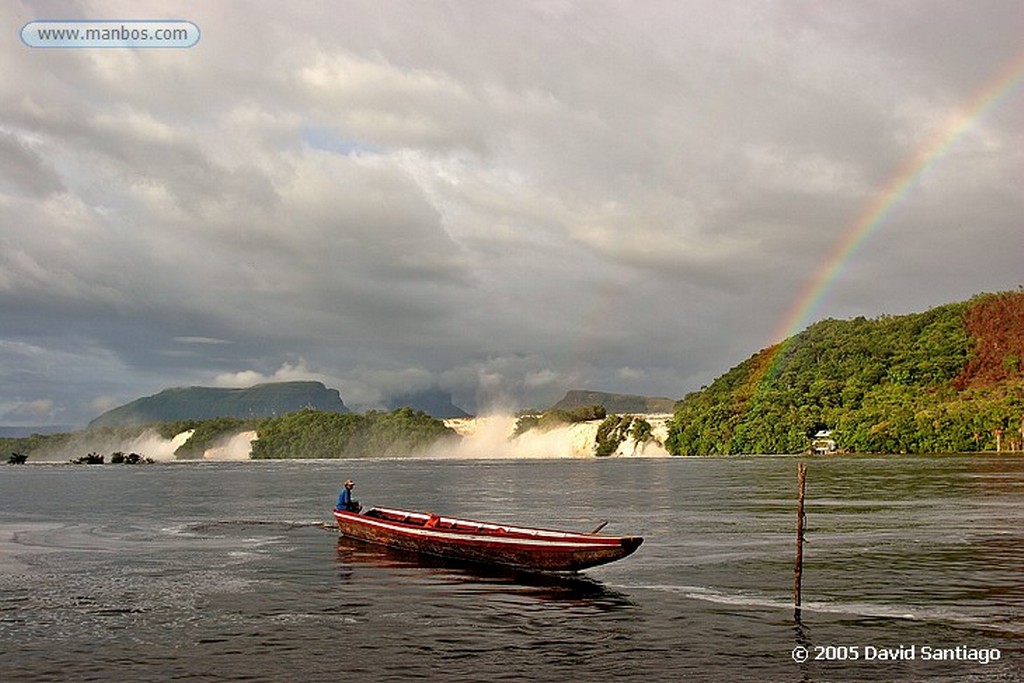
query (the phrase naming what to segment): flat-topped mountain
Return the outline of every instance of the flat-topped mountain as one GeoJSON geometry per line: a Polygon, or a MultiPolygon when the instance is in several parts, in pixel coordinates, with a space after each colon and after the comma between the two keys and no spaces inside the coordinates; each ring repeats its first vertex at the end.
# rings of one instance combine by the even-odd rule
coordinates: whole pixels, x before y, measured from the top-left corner
{"type": "Polygon", "coordinates": [[[305,408],[312,408],[323,412],[349,413],[338,391],[316,381],[295,381],[260,384],[246,388],[179,387],[167,389],[151,396],[140,398],[102,414],[90,423],[89,427],[133,425],[188,420],[202,420],[223,417],[245,418],[268,417],[287,414],[305,408]]]}
{"type": "Polygon", "coordinates": [[[452,402],[452,395],[439,389],[428,389],[428,390],[392,396],[386,402],[387,410],[392,411],[404,407],[410,407],[424,412],[438,419],[465,418],[471,415],[452,402]]]}
{"type": "Polygon", "coordinates": [[[669,398],[579,390],[569,390],[563,398],[551,407],[552,410],[571,410],[587,406],[597,405],[603,407],[607,412],[621,414],[649,414],[670,413],[674,411],[676,401],[669,398]]]}

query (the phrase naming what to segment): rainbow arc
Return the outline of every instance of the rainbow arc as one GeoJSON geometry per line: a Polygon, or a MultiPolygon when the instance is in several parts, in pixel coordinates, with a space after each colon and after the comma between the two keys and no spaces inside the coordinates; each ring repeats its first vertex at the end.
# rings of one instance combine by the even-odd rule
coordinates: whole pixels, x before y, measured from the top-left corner
{"type": "Polygon", "coordinates": [[[758,364],[750,386],[759,386],[764,379],[773,377],[778,369],[778,361],[783,357],[787,341],[807,326],[817,312],[824,297],[863,245],[885,222],[894,209],[919,182],[922,176],[946,155],[952,146],[983,117],[1005,99],[1024,79],[1024,51],[978,90],[927,140],[922,147],[903,164],[861,210],[855,219],[845,230],[810,278],[782,319],[776,331],[769,359],[758,364]]]}

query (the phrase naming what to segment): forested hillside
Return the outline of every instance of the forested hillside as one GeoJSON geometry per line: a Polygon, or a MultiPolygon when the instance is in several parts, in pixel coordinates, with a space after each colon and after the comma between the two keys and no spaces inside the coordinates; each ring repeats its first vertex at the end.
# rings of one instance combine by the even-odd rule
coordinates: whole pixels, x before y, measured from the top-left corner
{"type": "Polygon", "coordinates": [[[829,429],[840,450],[852,452],[951,452],[996,449],[997,441],[1004,450],[1021,438],[1024,405],[1024,292],[982,295],[967,302],[946,305],[919,314],[822,321],[778,345],[765,349],[718,378],[713,384],[684,398],[674,416],[666,445],[673,454],[790,453],[806,451],[815,432],[829,429]]]}

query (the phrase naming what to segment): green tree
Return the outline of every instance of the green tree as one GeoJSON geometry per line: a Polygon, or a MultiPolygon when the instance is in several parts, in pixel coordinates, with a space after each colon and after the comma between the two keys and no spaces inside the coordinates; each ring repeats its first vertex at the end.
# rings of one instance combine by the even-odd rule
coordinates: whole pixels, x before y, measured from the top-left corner
{"type": "Polygon", "coordinates": [[[764,350],[728,371],[707,387],[682,399],[670,423],[666,447],[676,455],[801,452],[809,446],[811,434],[828,427],[842,450],[866,452],[932,452],[973,450],[989,443],[987,435],[997,424],[1018,416],[1018,397],[1024,394],[1024,380],[1016,370],[1015,349],[1024,349],[1024,293],[983,296],[913,315],[821,321],[776,346],[764,350]],[[993,344],[1007,350],[997,356],[990,353],[993,344]]]}

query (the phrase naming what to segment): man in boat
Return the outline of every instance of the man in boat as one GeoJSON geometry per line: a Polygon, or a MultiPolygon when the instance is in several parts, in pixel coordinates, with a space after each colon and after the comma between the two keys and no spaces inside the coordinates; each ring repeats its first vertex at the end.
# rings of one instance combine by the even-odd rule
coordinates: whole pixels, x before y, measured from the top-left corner
{"type": "Polygon", "coordinates": [[[355,512],[361,512],[362,506],[356,501],[352,500],[351,493],[355,483],[350,479],[345,481],[344,485],[339,494],[336,504],[336,510],[355,512]]]}

